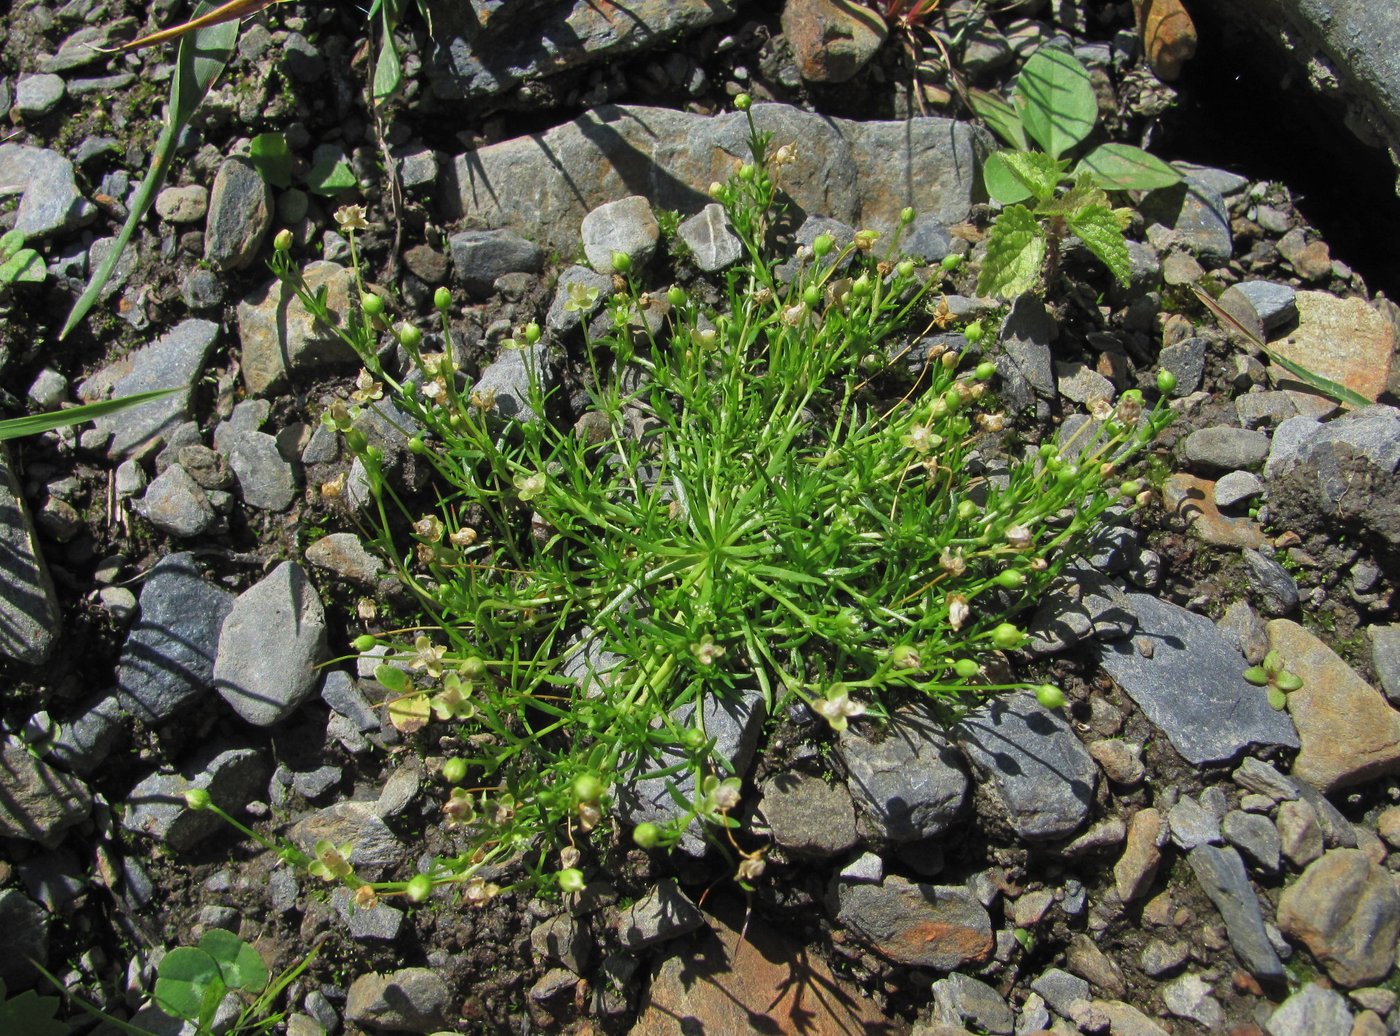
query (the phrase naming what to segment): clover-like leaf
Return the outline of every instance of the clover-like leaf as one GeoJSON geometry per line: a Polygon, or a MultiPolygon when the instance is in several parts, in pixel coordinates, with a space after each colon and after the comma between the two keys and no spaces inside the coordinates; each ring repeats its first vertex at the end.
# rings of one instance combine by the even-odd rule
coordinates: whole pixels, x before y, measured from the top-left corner
{"type": "Polygon", "coordinates": [[[425,726],[431,713],[432,706],[428,694],[422,691],[396,697],[388,702],[388,714],[391,724],[402,733],[413,733],[425,726]]]}
{"type": "Polygon", "coordinates": [[[1071,53],[1043,46],[1027,61],[1019,77],[1016,90],[1022,124],[1027,134],[1052,157],[1057,159],[1088,136],[1098,118],[1097,100],[1087,70],[1071,53]]]}
{"type": "Polygon", "coordinates": [[[203,1017],[212,1000],[215,1007],[226,991],[219,964],[206,950],[193,947],[178,947],[173,949],[161,960],[153,997],[159,1009],[173,1017],[194,1021],[203,1017]]]}
{"type": "Polygon", "coordinates": [[[392,694],[401,695],[408,693],[410,689],[410,682],[408,674],[403,670],[389,664],[381,663],[375,667],[374,675],[377,682],[392,694]]]}
{"type": "Polygon", "coordinates": [[[1131,261],[1125,238],[1113,211],[1105,206],[1096,205],[1082,209],[1067,216],[1066,220],[1071,230],[1106,266],[1120,284],[1128,285],[1131,273],[1131,261]]]}
{"type": "Polygon", "coordinates": [[[1075,169],[1091,175],[1096,183],[1107,190],[1150,190],[1174,185],[1182,179],[1181,174],[1170,165],[1138,147],[1122,144],[1104,144],[1085,156],[1075,169]]]}
{"type": "Polygon", "coordinates": [[[33,990],[28,990],[6,1000],[6,987],[4,981],[0,979],[0,1032],[20,1034],[24,1036],[67,1036],[71,1031],[69,1026],[54,1017],[60,1006],[60,1000],[55,997],[43,997],[33,990]]]}
{"type": "Polygon", "coordinates": [[[260,990],[267,984],[269,976],[268,968],[262,957],[255,949],[236,934],[222,929],[209,929],[199,941],[198,948],[206,952],[218,964],[223,981],[230,989],[243,990],[260,990]]]}
{"type": "Polygon", "coordinates": [[[982,295],[996,295],[1011,298],[1031,290],[1035,287],[1044,265],[1047,245],[1046,233],[1029,210],[1017,204],[1004,210],[997,218],[989,233],[986,251],[976,290],[982,295]]]}

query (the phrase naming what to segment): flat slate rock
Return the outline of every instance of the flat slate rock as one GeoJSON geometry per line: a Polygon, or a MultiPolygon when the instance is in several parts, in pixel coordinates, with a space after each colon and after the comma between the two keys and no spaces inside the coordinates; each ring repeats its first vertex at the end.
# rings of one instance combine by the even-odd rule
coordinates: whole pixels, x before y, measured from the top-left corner
{"type": "Polygon", "coordinates": [[[52,850],[61,842],[67,829],[85,820],[91,812],[92,796],[86,784],[77,778],[59,771],[31,755],[27,749],[16,741],[7,741],[0,750],[0,837],[30,840],[52,850]]]}
{"type": "Polygon", "coordinates": [[[41,664],[51,655],[61,628],[61,619],[54,585],[38,545],[35,529],[19,483],[12,470],[7,448],[0,443],[0,555],[3,559],[0,569],[0,655],[31,665],[41,664]]]}
{"type": "Polygon", "coordinates": [[[1137,632],[1122,641],[1097,644],[1102,666],[1165,735],[1182,758],[1194,765],[1232,761],[1252,745],[1298,748],[1299,737],[1287,715],[1270,707],[1264,691],[1244,681],[1245,660],[1209,619],[1145,594],[1127,594],[1127,603],[1138,619],[1137,632]],[[1150,658],[1141,653],[1143,644],[1150,644],[1150,658]]]}
{"type": "Polygon", "coordinates": [[[835,881],[827,905],[837,922],[882,956],[901,965],[950,971],[987,962],[995,946],[989,913],[965,886],[932,886],[889,875],[881,884],[835,881]]]}
{"type": "Polygon", "coordinates": [[[1099,768],[1064,716],[1041,706],[1033,694],[1024,691],[986,704],[968,714],[954,731],[957,742],[973,764],[990,782],[986,790],[994,790],[1019,838],[1035,841],[1070,837],[1089,819],[1099,768]]]}
{"type": "Polygon", "coordinates": [[[1228,938],[1240,963],[1256,978],[1268,983],[1281,983],[1285,977],[1283,966],[1266,932],[1258,899],[1248,879],[1242,859],[1233,848],[1201,845],[1188,852],[1188,862],[1200,886],[1213,903],[1225,922],[1228,938]]]}
{"type": "Polygon", "coordinates": [[[211,689],[220,630],[234,603],[235,595],[204,580],[189,553],[168,554],[149,570],[139,598],[140,618],[123,647],[115,675],[122,704],[146,724],[162,723],[211,689]]]}
{"type": "MultiPolygon", "coordinates": [[[[708,185],[748,158],[748,125],[742,112],[706,116],[660,108],[607,105],[545,132],[503,141],[457,157],[440,181],[441,201],[448,219],[464,218],[474,225],[543,235],[539,243],[568,255],[576,248],[580,223],[589,210],[631,194],[643,193],[655,207],[693,216],[710,204],[708,185]]],[[[819,116],[782,104],[755,104],[751,112],[760,131],[775,133],[774,147],[790,142],[796,149],[796,162],[785,168],[783,184],[793,216],[815,213],[883,232],[894,231],[904,206],[952,225],[966,218],[974,197],[978,159],[991,143],[987,135],[968,124],[936,117],[894,122],[859,122],[819,116]]]]}

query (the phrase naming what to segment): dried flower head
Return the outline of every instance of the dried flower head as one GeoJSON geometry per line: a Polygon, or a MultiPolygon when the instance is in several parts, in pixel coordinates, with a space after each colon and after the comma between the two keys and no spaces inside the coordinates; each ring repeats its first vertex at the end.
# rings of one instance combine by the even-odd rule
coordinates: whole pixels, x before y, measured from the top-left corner
{"type": "Polygon", "coordinates": [[[966,571],[966,564],[963,548],[959,547],[945,547],[940,554],[940,566],[953,576],[960,576],[966,571]]]}
{"type": "Polygon", "coordinates": [[[377,604],[372,598],[361,598],[357,603],[357,617],[363,621],[373,621],[377,616],[377,604]]]}
{"type": "Polygon", "coordinates": [[[343,496],[347,480],[347,472],[342,472],[333,479],[324,483],[320,487],[320,495],[327,500],[338,500],[343,496]]]}
{"type": "Polygon", "coordinates": [[[429,514],[421,518],[413,524],[414,534],[429,542],[438,542],[442,537],[444,530],[443,522],[435,515],[429,514]]]}
{"type": "Polygon", "coordinates": [[[369,225],[366,218],[366,210],[363,206],[356,204],[341,206],[334,214],[334,218],[341,229],[350,232],[369,230],[369,225]]]}
{"type": "Polygon", "coordinates": [[[712,635],[705,634],[699,642],[693,643],[689,646],[691,653],[699,664],[707,666],[712,665],[727,653],[726,648],[722,645],[716,643],[712,635]]]}
{"type": "Polygon", "coordinates": [[[379,903],[378,895],[372,886],[365,884],[356,888],[352,898],[356,909],[374,909],[379,903]]]}
{"type": "Polygon", "coordinates": [[[1087,408],[1094,419],[1101,422],[1109,419],[1113,413],[1113,409],[1107,401],[1098,397],[1094,397],[1089,400],[1087,404],[1087,408]]]}
{"type": "Polygon", "coordinates": [[[960,631],[970,616],[970,608],[966,597],[961,594],[949,594],[946,599],[950,626],[954,632],[960,631]]]}
{"type": "Polygon", "coordinates": [[[383,386],[375,380],[368,370],[362,368],[356,379],[356,389],[350,393],[351,400],[357,403],[365,403],[383,398],[383,386]]]}
{"type": "Polygon", "coordinates": [[[477,530],[469,526],[464,526],[455,530],[450,534],[449,539],[453,546],[459,549],[466,549],[475,543],[478,538],[477,530]]]}
{"type": "Polygon", "coordinates": [[[866,705],[851,699],[844,685],[837,683],[827,690],[825,697],[812,703],[812,708],[827,721],[829,726],[838,733],[847,729],[849,719],[863,715],[866,711],[866,705]]]}
{"type": "Polygon", "coordinates": [[[766,860],[760,855],[746,857],[740,861],[736,870],[736,878],[741,881],[755,881],[763,875],[766,867],[766,860]]]}
{"type": "Polygon", "coordinates": [[[1032,544],[1032,536],[1030,528],[1022,523],[1006,528],[1005,537],[1008,543],[1013,549],[1022,550],[1029,548],[1032,544]]]}

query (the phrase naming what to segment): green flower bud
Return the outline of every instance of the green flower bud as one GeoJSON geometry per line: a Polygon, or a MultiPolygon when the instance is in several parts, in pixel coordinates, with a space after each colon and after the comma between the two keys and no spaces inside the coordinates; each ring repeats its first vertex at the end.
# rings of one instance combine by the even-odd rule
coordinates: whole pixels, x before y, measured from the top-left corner
{"type": "Polygon", "coordinates": [[[453,301],[451,291],[445,287],[438,287],[435,292],[433,299],[434,305],[437,310],[444,312],[450,310],[453,301]]]}
{"type": "Polygon", "coordinates": [[[376,465],[382,464],[384,457],[383,449],[376,445],[370,444],[365,447],[364,454],[366,460],[376,465]]]}
{"type": "Polygon", "coordinates": [[[976,503],[970,500],[964,500],[959,502],[956,511],[958,518],[963,521],[969,521],[978,514],[979,509],[976,503]]]}
{"type": "Polygon", "coordinates": [[[574,894],[582,891],[585,886],[585,880],[582,871],[577,868],[564,868],[557,873],[557,878],[561,891],[567,894],[574,894]]]}
{"type": "Polygon", "coordinates": [[[542,336],[542,330],[539,324],[533,321],[526,324],[523,330],[523,337],[528,344],[533,345],[539,342],[542,336]]]}
{"type": "Polygon", "coordinates": [[[422,903],[430,897],[433,887],[432,881],[426,874],[417,874],[406,883],[405,894],[409,901],[415,903],[422,903]]]}
{"type": "Polygon", "coordinates": [[[957,253],[950,253],[941,260],[940,266],[946,272],[953,272],[960,268],[963,262],[963,256],[957,253]]]}
{"type": "Polygon", "coordinates": [[[202,788],[188,788],[184,796],[188,808],[195,811],[201,811],[209,808],[212,802],[209,792],[202,788]]]}
{"type": "Polygon", "coordinates": [[[900,222],[905,225],[911,224],[916,219],[916,210],[912,207],[904,207],[900,213],[900,222]]]}
{"type": "Polygon", "coordinates": [[[965,679],[969,679],[976,676],[980,672],[981,668],[976,662],[971,659],[963,658],[955,661],[953,665],[954,672],[961,678],[965,679]]]}
{"type": "Polygon", "coordinates": [[[344,432],[345,441],[347,448],[353,454],[361,454],[366,448],[368,444],[368,440],[363,432],[357,428],[351,427],[344,432]]]}
{"type": "Polygon", "coordinates": [[[821,233],[813,241],[811,246],[814,256],[819,259],[825,256],[831,252],[835,245],[835,240],[833,236],[826,233],[821,233]]]}
{"type": "Polygon", "coordinates": [[[468,768],[466,760],[459,757],[451,757],[444,762],[442,769],[442,777],[448,784],[457,785],[463,782],[467,776],[468,768]]]}
{"type": "Polygon", "coordinates": [[[662,833],[660,827],[654,823],[648,822],[643,822],[634,829],[632,838],[635,844],[642,849],[649,850],[657,846],[660,842],[662,833]]]}
{"type": "Polygon", "coordinates": [[[974,376],[981,381],[987,381],[994,377],[997,372],[995,363],[991,361],[982,361],[974,370],[974,376]]]}
{"type": "Polygon", "coordinates": [[[283,253],[290,251],[294,241],[292,233],[290,230],[284,228],[277,233],[274,238],[273,245],[275,251],[283,253]]]}
{"type": "Polygon", "coordinates": [[[1018,569],[1004,569],[993,578],[998,585],[1008,589],[1015,589],[1024,585],[1026,581],[1026,575],[1018,569]]]}
{"type": "Polygon", "coordinates": [[[1163,369],[1158,372],[1156,379],[1156,384],[1159,391],[1164,395],[1172,393],[1176,389],[1178,382],[1177,376],[1169,370],[1163,369]]]}
{"type": "Polygon", "coordinates": [[[378,317],[382,315],[385,309],[385,305],[383,300],[380,296],[367,292],[361,295],[360,300],[362,310],[368,317],[378,317]]]}
{"type": "Polygon", "coordinates": [[[915,265],[912,260],[904,260],[896,265],[896,274],[903,279],[907,279],[914,275],[915,265]]]}
{"type": "Polygon", "coordinates": [[[815,310],[820,306],[822,299],[821,290],[815,285],[809,285],[803,292],[803,302],[810,308],[815,310]]]}
{"type": "Polygon", "coordinates": [[[694,727],[687,727],[681,734],[681,742],[683,746],[689,750],[694,751],[704,747],[706,743],[706,738],[704,732],[694,727]]]}
{"type": "Polygon", "coordinates": [[[351,646],[358,652],[363,653],[372,650],[378,643],[378,638],[369,634],[363,634],[354,638],[351,642],[351,646]]]}
{"type": "Polygon", "coordinates": [[[1047,683],[1039,686],[1035,692],[1037,700],[1042,707],[1053,710],[1063,707],[1066,703],[1065,695],[1059,687],[1047,683]]]}
{"type": "Polygon", "coordinates": [[[423,337],[422,331],[412,324],[404,323],[398,328],[398,337],[400,342],[406,349],[415,352],[420,348],[423,337]]]}
{"type": "Polygon", "coordinates": [[[632,268],[633,263],[632,258],[629,254],[621,251],[614,251],[610,258],[611,265],[615,272],[626,275],[632,268]]]}
{"type": "Polygon", "coordinates": [[[755,171],[752,163],[745,163],[739,167],[737,175],[739,180],[745,182],[752,181],[755,171]]]}
{"type": "Polygon", "coordinates": [[[1062,485],[1070,485],[1078,479],[1080,475],[1080,471],[1077,465],[1065,464],[1055,471],[1055,477],[1058,483],[1062,485]]]}
{"type": "Polygon", "coordinates": [[[963,334],[968,343],[974,345],[981,341],[985,335],[985,329],[983,325],[980,321],[975,321],[968,324],[963,330],[963,334]]]}
{"type": "Polygon", "coordinates": [[[1013,650],[1020,647],[1025,639],[1025,634],[1016,626],[1007,622],[1002,622],[991,631],[990,638],[995,646],[1004,650],[1013,650]]]}
{"type": "Polygon", "coordinates": [[[734,105],[736,109],[741,112],[746,112],[750,110],[752,103],[752,97],[747,93],[739,93],[734,99],[734,105]]]}
{"type": "Polygon", "coordinates": [[[1122,496],[1126,498],[1135,498],[1142,490],[1142,486],[1140,482],[1134,481],[1129,481],[1124,483],[1119,487],[1119,491],[1122,496]]]}
{"type": "Polygon", "coordinates": [[[684,305],[688,299],[685,290],[677,285],[672,285],[667,292],[667,301],[674,307],[679,307],[684,305]]]}
{"type": "Polygon", "coordinates": [[[854,281],[851,287],[851,292],[854,297],[861,298],[869,296],[873,290],[873,285],[870,279],[867,275],[863,274],[854,281]]]}
{"type": "Polygon", "coordinates": [[[409,451],[417,455],[423,455],[427,453],[427,445],[424,439],[420,435],[416,435],[408,440],[408,447],[409,451]]]}
{"type": "Polygon", "coordinates": [[[582,803],[597,803],[605,791],[605,784],[598,776],[592,773],[581,773],[573,779],[571,790],[575,801],[582,803]]]}
{"type": "Polygon", "coordinates": [[[1137,405],[1141,405],[1144,400],[1143,393],[1138,389],[1129,389],[1122,393],[1122,402],[1137,405]]]}

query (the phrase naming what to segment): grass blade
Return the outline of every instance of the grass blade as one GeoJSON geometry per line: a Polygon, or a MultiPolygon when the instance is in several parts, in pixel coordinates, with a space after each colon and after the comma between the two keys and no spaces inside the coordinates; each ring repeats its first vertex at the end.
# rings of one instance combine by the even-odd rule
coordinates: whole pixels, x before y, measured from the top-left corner
{"type": "Polygon", "coordinates": [[[168,396],[178,390],[173,388],[138,393],[125,397],[93,403],[59,411],[4,420],[0,420],[0,442],[35,434],[92,420],[168,396]]]}
{"type": "MultiPolygon", "coordinates": [[[[235,20],[206,26],[181,39],[172,83],[167,121],[155,145],[153,162],[133,200],[128,217],[103,263],[93,274],[83,293],[75,304],[58,336],[61,341],[86,315],[100,295],[141,220],[149,210],[159,189],[165,180],[174,156],[176,139],[190,120],[230,57],[238,37],[239,22],[235,20]]],[[[196,11],[196,18],[209,11],[212,5],[203,2],[196,11]]]]}

